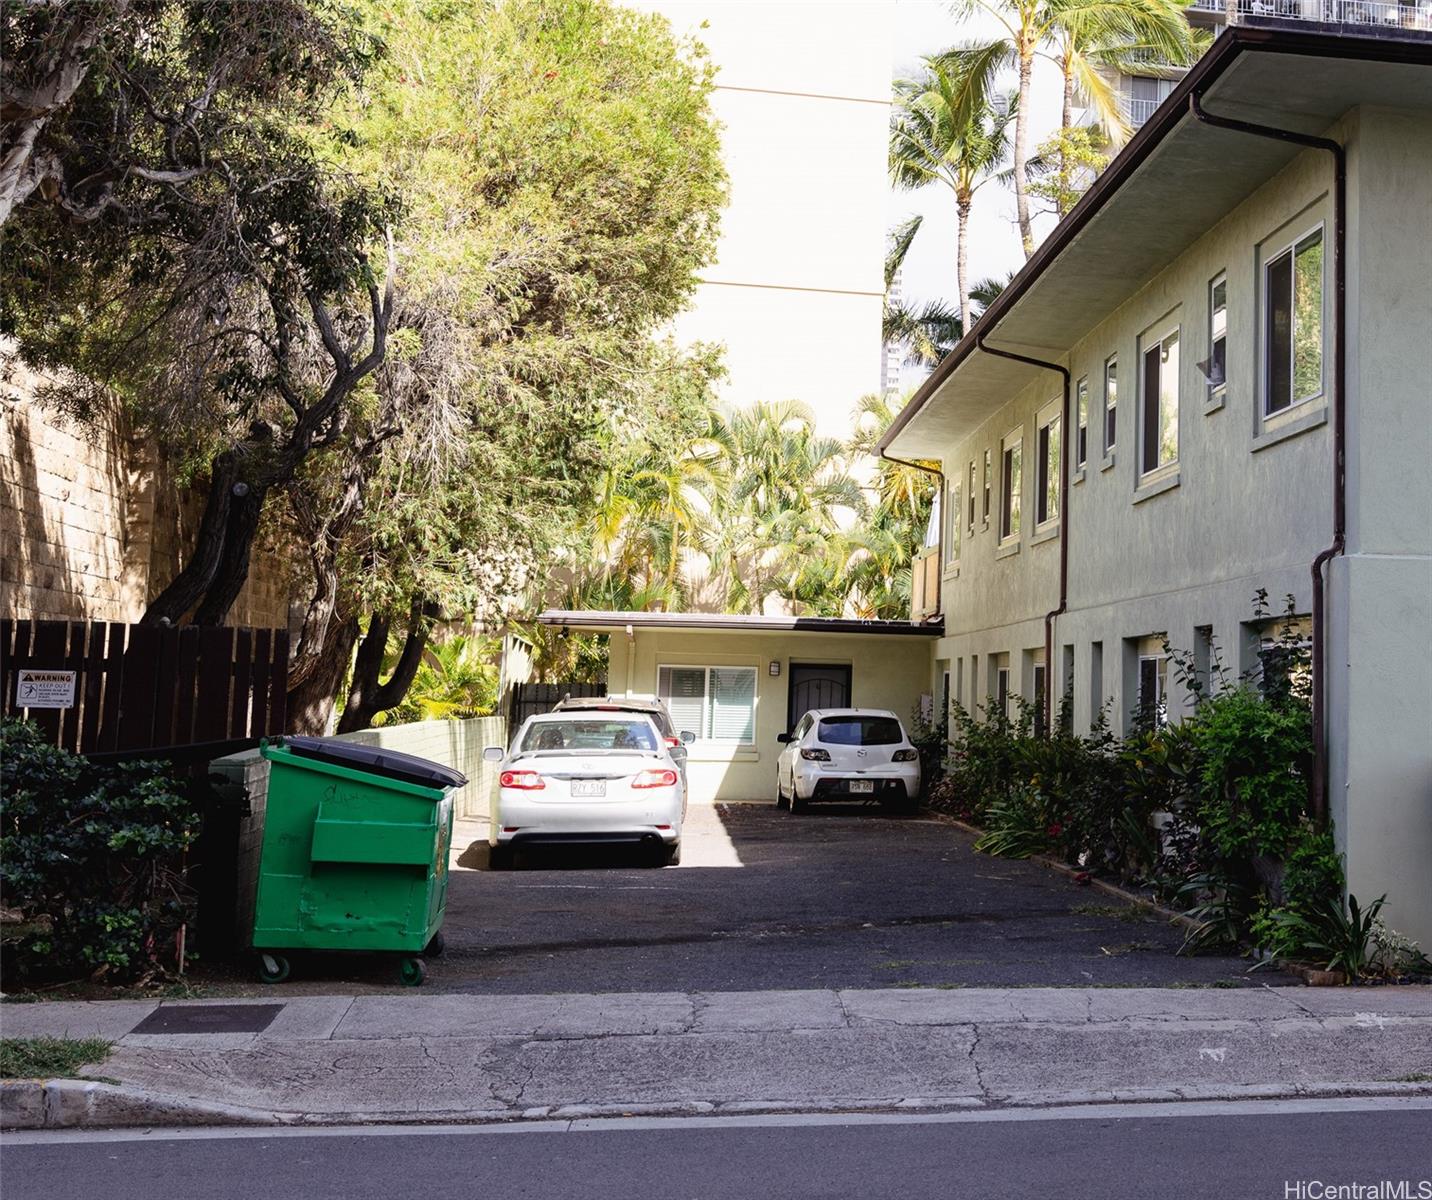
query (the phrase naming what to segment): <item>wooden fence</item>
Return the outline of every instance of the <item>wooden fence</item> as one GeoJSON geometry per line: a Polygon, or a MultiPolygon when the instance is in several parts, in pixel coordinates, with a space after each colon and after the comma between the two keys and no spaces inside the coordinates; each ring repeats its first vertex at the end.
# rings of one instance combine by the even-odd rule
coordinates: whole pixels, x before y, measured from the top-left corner
{"type": "Polygon", "coordinates": [[[509,710],[509,729],[514,733],[527,717],[549,712],[564,698],[604,697],[608,694],[606,682],[602,681],[594,684],[565,682],[553,683],[520,683],[512,686],[509,710]]]}
{"type": "Polygon", "coordinates": [[[28,716],[60,747],[83,753],[174,747],[249,738],[285,731],[288,637],[287,630],[182,627],[170,628],[117,624],[5,619],[0,622],[0,714],[28,716]],[[17,695],[18,674],[22,670],[75,671],[74,704],[66,708],[26,708],[17,695]]]}

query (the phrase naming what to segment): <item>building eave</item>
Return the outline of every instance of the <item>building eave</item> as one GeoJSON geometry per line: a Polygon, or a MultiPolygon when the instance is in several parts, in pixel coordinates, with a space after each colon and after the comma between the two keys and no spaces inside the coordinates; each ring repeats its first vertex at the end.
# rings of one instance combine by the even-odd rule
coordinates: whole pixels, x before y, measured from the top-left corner
{"type": "Polygon", "coordinates": [[[588,633],[606,633],[641,630],[746,632],[756,634],[779,634],[804,633],[876,636],[916,636],[930,638],[943,636],[942,622],[918,624],[905,621],[815,617],[668,612],[581,610],[546,610],[536,618],[539,624],[588,633]]]}
{"type": "MultiPolygon", "coordinates": [[[[919,389],[877,443],[879,453],[898,458],[928,458],[936,439],[910,429],[938,395],[945,399],[956,376],[968,376],[964,389],[1011,396],[1039,375],[1033,368],[993,360],[977,351],[978,339],[1043,358],[1061,358],[1069,352],[1069,342],[1032,319],[1023,319],[1027,298],[1039,287],[1060,282],[1060,262],[1100,215],[1116,216],[1123,196],[1150,158],[1180,132],[1196,124],[1189,113],[1189,96],[1196,94],[1236,107],[1242,102],[1235,89],[1215,87],[1245,55],[1258,54],[1355,61],[1372,65],[1405,64],[1418,67],[1432,66],[1432,36],[1406,31],[1347,34],[1346,29],[1266,22],[1229,27],[1135,135],[919,389]]],[[[1256,183],[1260,170],[1269,176],[1293,158],[1295,150],[1250,140],[1235,151],[1248,161],[1247,174],[1256,183]]],[[[958,421],[961,428],[971,427],[994,406],[966,396],[966,411],[958,421]]],[[[1135,292],[1142,280],[1125,279],[1127,294],[1135,292]]],[[[1208,135],[1206,131],[1179,135],[1188,139],[1208,135]]],[[[1332,117],[1311,115],[1325,127],[1332,117]]],[[[1188,206],[1196,205],[1198,197],[1190,191],[1188,206]]],[[[1092,323],[1098,314],[1091,310],[1086,315],[1092,323]]]]}

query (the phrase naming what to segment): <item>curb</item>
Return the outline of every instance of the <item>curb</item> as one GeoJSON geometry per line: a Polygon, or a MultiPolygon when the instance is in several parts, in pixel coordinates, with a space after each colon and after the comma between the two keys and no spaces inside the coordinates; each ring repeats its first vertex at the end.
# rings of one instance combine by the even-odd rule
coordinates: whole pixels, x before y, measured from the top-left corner
{"type": "Polygon", "coordinates": [[[7,1080],[0,1084],[0,1130],[99,1129],[133,1127],[191,1127],[254,1126],[313,1127],[392,1125],[485,1125],[553,1121],[605,1120],[636,1117],[663,1118],[774,1115],[830,1115],[846,1113],[929,1114],[968,1110],[1029,1110],[1086,1105],[1333,1098],[1432,1097],[1432,1084],[1357,1082],[1306,1084],[1271,1084],[1035,1092],[1000,1095],[854,1099],[832,1102],[779,1100],[645,1102],[622,1104],[572,1104],[532,1108],[380,1112],[291,1113],[193,1101],[180,1097],[82,1079],[7,1080]]]}
{"type": "Polygon", "coordinates": [[[42,1080],[0,1080],[0,1129],[51,1129],[170,1125],[210,1126],[284,1123],[278,1114],[157,1093],[106,1082],[76,1078],[42,1080]]]}
{"type": "MultiPolygon", "coordinates": [[[[1085,871],[1041,854],[1033,854],[1020,861],[1032,862],[1072,878],[1082,874],[1087,876],[1078,886],[1089,886],[1162,916],[1172,924],[1177,924],[1192,930],[1199,927],[1199,923],[1185,914],[1166,907],[1142,895],[1130,891],[1118,885],[1097,878],[1085,871]]],[[[976,837],[982,836],[986,831],[965,821],[936,810],[926,808],[925,812],[933,819],[953,826],[976,837]]]]}

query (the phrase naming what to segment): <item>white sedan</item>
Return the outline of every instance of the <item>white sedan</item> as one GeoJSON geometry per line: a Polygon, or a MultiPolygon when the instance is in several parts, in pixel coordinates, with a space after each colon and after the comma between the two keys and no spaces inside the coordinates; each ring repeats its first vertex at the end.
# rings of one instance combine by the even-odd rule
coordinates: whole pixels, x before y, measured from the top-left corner
{"type": "Polygon", "coordinates": [[[785,744],[777,762],[777,807],[801,812],[812,801],[850,801],[877,800],[889,808],[913,808],[920,794],[921,771],[918,751],[910,741],[898,716],[887,710],[848,708],[808,711],[790,734],[781,734],[778,740],[785,744]]]}
{"type": "Polygon", "coordinates": [[[532,716],[521,726],[509,749],[487,747],[484,759],[501,763],[499,787],[489,823],[490,864],[495,870],[510,867],[516,847],[543,844],[627,844],[649,848],[654,865],[678,863],[686,797],[680,774],[661,735],[649,717],[638,713],[604,712],[557,712],[532,716]]]}

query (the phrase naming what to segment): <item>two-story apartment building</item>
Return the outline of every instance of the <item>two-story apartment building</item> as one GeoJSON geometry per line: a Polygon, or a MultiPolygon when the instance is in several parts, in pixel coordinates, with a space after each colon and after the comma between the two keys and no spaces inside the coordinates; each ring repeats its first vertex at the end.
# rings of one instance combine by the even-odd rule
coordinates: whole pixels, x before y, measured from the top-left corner
{"type": "Polygon", "coordinates": [[[1432,942],[1432,36],[1400,27],[1356,30],[1249,21],[1226,29],[914,398],[881,443],[887,457],[938,462],[944,487],[937,563],[917,572],[916,617],[942,617],[944,635],[934,643],[935,684],[968,708],[1025,699],[1049,712],[1067,693],[1080,730],[1103,709],[1121,732],[1140,709],[1174,719],[1191,704],[1164,655],[1165,639],[1205,669],[1218,652],[1232,674],[1256,669],[1268,627],[1254,619],[1255,592],[1292,600],[1314,654],[1313,682],[1319,753],[1317,793],[1337,828],[1351,890],[1366,899],[1388,892],[1391,924],[1432,942]]]}

